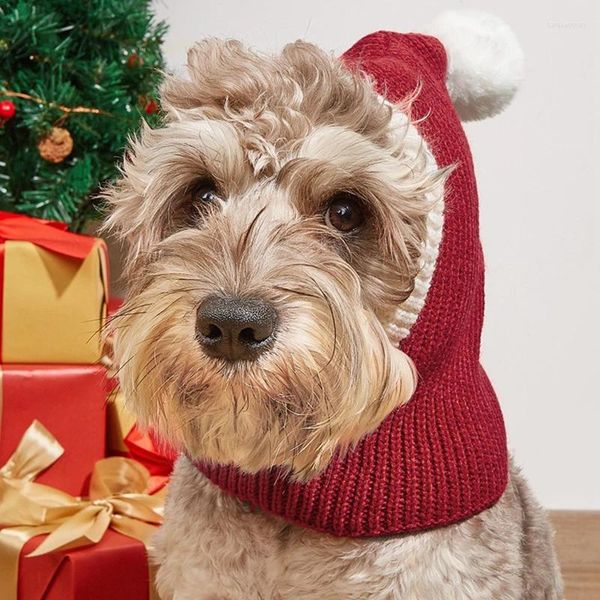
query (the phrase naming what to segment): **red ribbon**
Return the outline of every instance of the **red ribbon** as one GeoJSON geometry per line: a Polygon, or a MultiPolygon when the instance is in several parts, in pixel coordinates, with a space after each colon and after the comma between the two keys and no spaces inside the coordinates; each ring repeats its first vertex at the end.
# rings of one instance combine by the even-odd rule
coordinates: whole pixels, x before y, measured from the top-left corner
{"type": "Polygon", "coordinates": [[[149,486],[149,493],[152,494],[160,490],[167,483],[177,457],[177,452],[159,440],[157,436],[151,431],[142,431],[135,424],[130,432],[126,435],[124,441],[129,450],[129,456],[142,464],[147,468],[151,475],[149,486]]]}
{"type": "Polygon", "coordinates": [[[30,217],[26,215],[0,211],[0,243],[8,241],[28,241],[48,250],[70,257],[82,260],[88,256],[96,242],[95,238],[77,234],[67,231],[67,225],[60,222],[30,217]]]}

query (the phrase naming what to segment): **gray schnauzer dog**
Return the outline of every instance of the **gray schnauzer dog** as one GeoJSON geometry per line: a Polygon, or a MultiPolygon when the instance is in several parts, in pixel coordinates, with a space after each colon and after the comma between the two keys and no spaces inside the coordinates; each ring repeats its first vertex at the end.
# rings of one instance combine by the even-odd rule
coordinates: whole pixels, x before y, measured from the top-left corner
{"type": "Polygon", "coordinates": [[[127,244],[128,299],[112,324],[121,385],[136,417],[181,453],[171,479],[164,523],[155,540],[158,591],[163,599],[259,599],[548,600],[562,598],[560,575],[545,514],[508,458],[503,423],[493,391],[478,361],[483,307],[483,269],[477,229],[477,196],[469,150],[459,121],[494,115],[510,102],[520,78],[522,54],[508,26],[491,16],[451,12],[437,19],[428,35],[379,32],[363,39],[338,59],[305,42],[292,43],[277,56],[262,55],[235,41],[208,40],[195,45],[188,57],[189,79],[167,76],[162,91],[163,127],[143,130],[126,153],[120,181],[105,192],[111,211],[106,225],[127,244]]]}

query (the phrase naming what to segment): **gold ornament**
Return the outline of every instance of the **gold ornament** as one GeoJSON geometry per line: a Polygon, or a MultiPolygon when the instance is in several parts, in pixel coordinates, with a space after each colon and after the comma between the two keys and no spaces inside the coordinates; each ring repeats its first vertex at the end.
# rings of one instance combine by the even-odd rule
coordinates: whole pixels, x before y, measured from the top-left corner
{"type": "Polygon", "coordinates": [[[61,162],[70,155],[73,149],[73,140],[68,130],[61,127],[53,127],[47,136],[41,139],[38,145],[38,150],[41,157],[45,160],[52,163],[57,164],[61,162]]]}

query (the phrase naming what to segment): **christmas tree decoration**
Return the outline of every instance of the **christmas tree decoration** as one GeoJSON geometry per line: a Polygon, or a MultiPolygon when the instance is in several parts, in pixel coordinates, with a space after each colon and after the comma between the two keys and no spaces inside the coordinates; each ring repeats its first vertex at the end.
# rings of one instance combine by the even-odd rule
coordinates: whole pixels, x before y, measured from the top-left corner
{"type": "Polygon", "coordinates": [[[128,57],[127,62],[127,66],[130,68],[135,68],[143,65],[143,58],[136,52],[132,52],[128,57]]]}
{"type": "Polygon", "coordinates": [[[75,231],[80,231],[87,220],[96,216],[99,208],[98,190],[116,176],[127,138],[136,132],[144,120],[154,127],[162,118],[157,110],[148,112],[145,104],[140,106],[137,101],[140,96],[155,98],[164,65],[161,48],[166,26],[156,21],[151,9],[151,0],[90,0],[85,3],[74,3],[67,0],[42,0],[34,2],[3,0],[0,8],[0,209],[65,222],[75,231]]]}
{"type": "Polygon", "coordinates": [[[15,105],[11,100],[5,100],[0,102],[0,120],[4,121],[12,118],[16,113],[16,109],[15,105]]]}
{"type": "Polygon", "coordinates": [[[53,127],[47,136],[42,138],[38,144],[38,150],[42,158],[47,161],[56,164],[60,163],[71,154],[73,147],[73,140],[68,130],[60,127],[53,127]]]}
{"type": "Polygon", "coordinates": [[[153,99],[149,99],[146,103],[145,107],[145,111],[147,115],[151,115],[156,113],[158,110],[158,106],[157,102],[153,99]]]}

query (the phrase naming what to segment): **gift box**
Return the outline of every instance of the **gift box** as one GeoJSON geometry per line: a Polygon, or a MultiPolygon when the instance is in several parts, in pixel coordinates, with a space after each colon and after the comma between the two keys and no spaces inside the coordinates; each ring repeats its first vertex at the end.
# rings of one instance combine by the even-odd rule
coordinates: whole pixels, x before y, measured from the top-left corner
{"type": "Polygon", "coordinates": [[[64,224],[0,211],[0,363],[95,363],[101,358],[101,330],[106,314],[108,275],[107,248],[102,240],[68,232],[64,224]]]}
{"type": "MultiPolygon", "coordinates": [[[[129,457],[139,462],[147,468],[150,474],[149,493],[153,494],[162,489],[167,483],[174,466],[174,462],[177,457],[177,452],[160,441],[152,431],[144,431],[136,426],[134,415],[126,408],[123,393],[116,387],[112,391],[107,407],[107,455],[129,457]]],[[[110,380],[110,386],[117,386],[115,380],[110,380]]]]}
{"type": "Polygon", "coordinates": [[[0,370],[1,383],[0,414],[0,464],[4,464],[14,450],[25,431],[34,419],[40,420],[55,436],[65,451],[64,457],[40,475],[38,481],[76,495],[85,494],[89,477],[95,462],[105,455],[106,391],[105,369],[97,365],[1,365],[0,370]]]}
{"type": "Polygon", "coordinates": [[[0,469],[0,597],[7,600],[64,600],[81,598],[103,600],[144,600],[154,596],[153,575],[147,560],[147,551],[157,527],[162,521],[165,493],[149,494],[150,473],[143,465],[131,459],[119,457],[105,458],[95,462],[90,478],[89,495],[85,497],[71,495],[57,488],[36,482],[43,470],[63,461],[66,455],[56,438],[39,420],[30,424],[5,464],[0,469]]]}
{"type": "Polygon", "coordinates": [[[132,429],[135,423],[135,416],[127,410],[124,404],[124,398],[122,393],[116,389],[110,394],[110,399],[107,405],[107,420],[106,447],[108,455],[119,455],[124,456],[128,455],[129,450],[125,442],[125,438],[132,429]]]}
{"type": "Polygon", "coordinates": [[[22,550],[19,562],[18,600],[148,600],[151,588],[149,571],[145,546],[142,542],[109,530],[97,544],[76,549],[59,551],[39,556],[27,557],[46,537],[38,536],[30,540],[22,550]]]}
{"type": "Polygon", "coordinates": [[[178,454],[174,449],[159,441],[156,435],[151,431],[143,431],[134,425],[133,427],[125,437],[124,441],[128,451],[128,456],[143,465],[148,471],[150,475],[148,486],[149,493],[153,494],[164,488],[167,484],[172,471],[178,454]]]}

